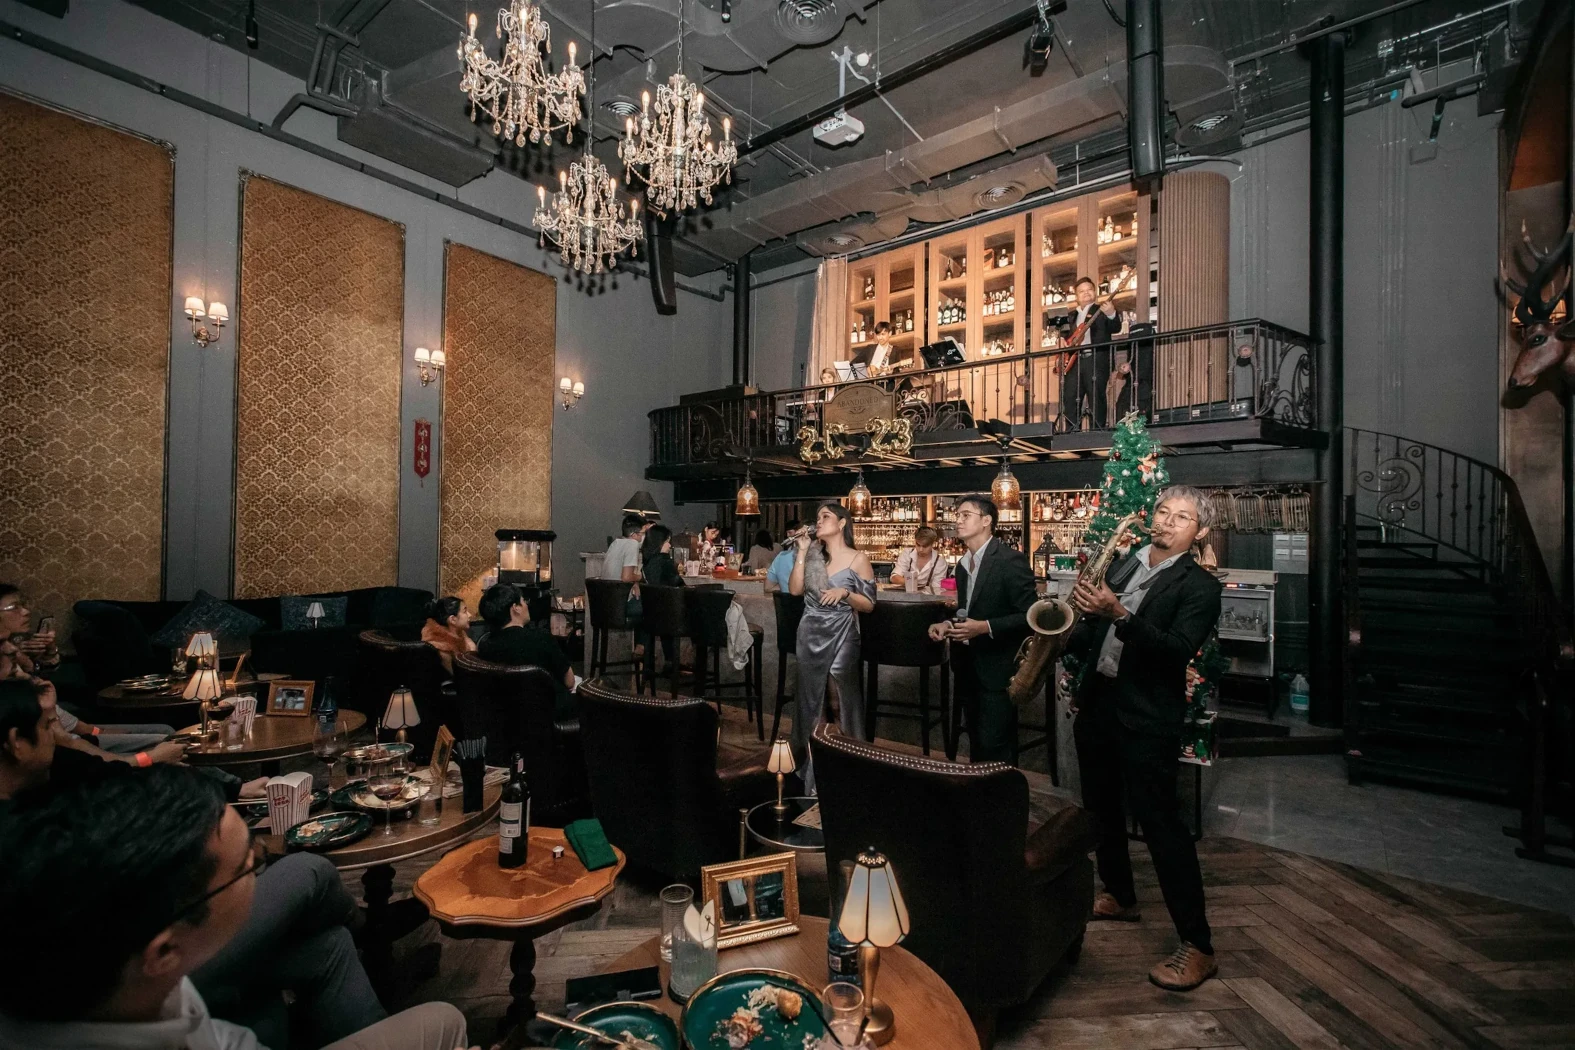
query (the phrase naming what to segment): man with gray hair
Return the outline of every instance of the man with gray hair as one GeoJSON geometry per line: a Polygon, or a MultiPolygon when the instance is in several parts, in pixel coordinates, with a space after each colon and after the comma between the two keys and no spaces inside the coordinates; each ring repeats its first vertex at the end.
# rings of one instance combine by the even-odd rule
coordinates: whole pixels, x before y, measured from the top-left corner
{"type": "Polygon", "coordinates": [[[1208,534],[1212,507],[1203,492],[1187,486],[1172,486],[1160,492],[1153,516],[1149,543],[1113,566],[1097,587],[1082,582],[1073,590],[1072,602],[1085,614],[1066,647],[1086,660],[1074,730],[1085,808],[1093,815],[1098,835],[1097,866],[1104,889],[1095,899],[1093,919],[1133,922],[1140,919],[1127,840],[1124,798],[1142,827],[1166,904],[1181,941],[1173,955],[1150,970],[1150,981],[1168,990],[1189,991],[1217,973],[1195,845],[1180,812],[1177,794],[1177,760],[1188,697],[1187,668],[1220,617],[1222,587],[1190,554],[1193,544],[1208,534]]]}

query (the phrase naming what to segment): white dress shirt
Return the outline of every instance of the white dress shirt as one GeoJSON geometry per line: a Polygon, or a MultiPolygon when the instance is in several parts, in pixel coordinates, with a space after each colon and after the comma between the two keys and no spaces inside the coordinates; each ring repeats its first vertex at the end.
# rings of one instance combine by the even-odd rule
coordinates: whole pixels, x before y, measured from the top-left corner
{"type": "MultiPolygon", "coordinates": [[[[1123,589],[1118,598],[1123,608],[1131,615],[1136,613],[1152,580],[1175,563],[1185,552],[1178,553],[1156,565],[1150,566],[1150,555],[1153,545],[1145,545],[1136,555],[1138,567],[1123,584],[1123,589]]],[[[1118,637],[1113,624],[1107,632],[1099,653],[1096,669],[1101,674],[1111,678],[1117,677],[1124,642],[1118,637]]]]}
{"type": "Polygon", "coordinates": [[[903,550],[897,560],[892,574],[902,576],[907,589],[917,592],[933,594],[940,594],[940,582],[946,576],[945,560],[938,551],[932,549],[930,561],[922,567],[918,565],[916,548],[911,547],[903,550]]]}

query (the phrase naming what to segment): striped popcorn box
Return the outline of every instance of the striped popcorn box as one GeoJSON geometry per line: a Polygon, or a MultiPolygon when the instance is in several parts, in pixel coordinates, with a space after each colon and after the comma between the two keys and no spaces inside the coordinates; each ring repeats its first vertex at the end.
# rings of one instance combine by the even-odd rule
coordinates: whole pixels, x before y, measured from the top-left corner
{"type": "Polygon", "coordinates": [[[308,819],[312,786],[312,776],[305,772],[297,772],[271,778],[266,784],[269,807],[270,828],[276,834],[280,834],[308,819]]]}
{"type": "Polygon", "coordinates": [[[242,696],[236,698],[234,707],[231,717],[244,722],[245,732],[249,738],[252,731],[254,720],[256,716],[257,700],[256,696],[242,696]]]}

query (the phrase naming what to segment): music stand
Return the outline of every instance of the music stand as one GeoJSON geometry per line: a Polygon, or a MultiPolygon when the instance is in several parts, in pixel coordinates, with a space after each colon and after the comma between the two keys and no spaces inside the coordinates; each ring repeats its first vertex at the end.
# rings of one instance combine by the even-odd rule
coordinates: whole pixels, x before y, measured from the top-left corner
{"type": "Polygon", "coordinates": [[[928,344],[921,348],[920,352],[927,368],[937,368],[965,363],[964,355],[954,338],[948,337],[933,343],[928,344]]]}

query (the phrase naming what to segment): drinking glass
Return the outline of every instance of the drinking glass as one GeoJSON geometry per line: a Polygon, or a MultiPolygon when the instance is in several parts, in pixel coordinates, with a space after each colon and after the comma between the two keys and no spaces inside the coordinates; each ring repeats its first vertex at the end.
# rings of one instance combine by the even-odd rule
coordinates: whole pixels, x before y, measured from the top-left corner
{"type": "Polygon", "coordinates": [[[418,822],[423,826],[429,827],[438,825],[441,821],[443,802],[442,798],[444,783],[435,779],[426,789],[418,804],[418,822]]]}
{"type": "Polygon", "coordinates": [[[171,669],[174,676],[179,677],[185,676],[188,668],[188,657],[184,646],[176,646],[171,648],[171,669]]]}
{"type": "MultiPolygon", "coordinates": [[[[675,999],[685,1003],[700,986],[718,973],[718,950],[714,931],[708,941],[699,939],[690,931],[688,922],[681,920],[672,933],[672,960],[669,977],[669,991],[675,999]]],[[[686,917],[694,912],[692,904],[685,912],[686,917]]]]}
{"type": "Polygon", "coordinates": [[[692,888],[683,884],[673,884],[664,888],[660,894],[661,903],[660,954],[662,961],[671,963],[673,958],[672,942],[674,930],[682,925],[686,911],[693,901],[694,893],[692,888]]]}
{"type": "Polygon", "coordinates": [[[222,734],[223,746],[226,751],[238,751],[245,747],[246,739],[246,731],[245,719],[237,714],[233,714],[222,722],[222,734]]]}
{"type": "Polygon", "coordinates": [[[335,783],[338,759],[348,747],[348,728],[346,722],[330,712],[317,716],[314,730],[313,751],[315,756],[328,765],[328,782],[331,791],[342,785],[335,783]]]}
{"type": "Polygon", "coordinates": [[[828,1025],[835,1038],[823,1040],[823,1046],[836,1045],[852,1050],[868,1044],[859,1038],[865,1015],[865,995],[858,985],[845,981],[834,981],[823,989],[821,996],[830,1013],[828,1025]]]}
{"type": "Polygon", "coordinates": [[[396,771],[396,763],[391,760],[385,760],[374,768],[368,780],[368,790],[385,804],[385,836],[392,835],[392,821],[393,803],[402,794],[405,776],[402,769],[396,771]]]}

